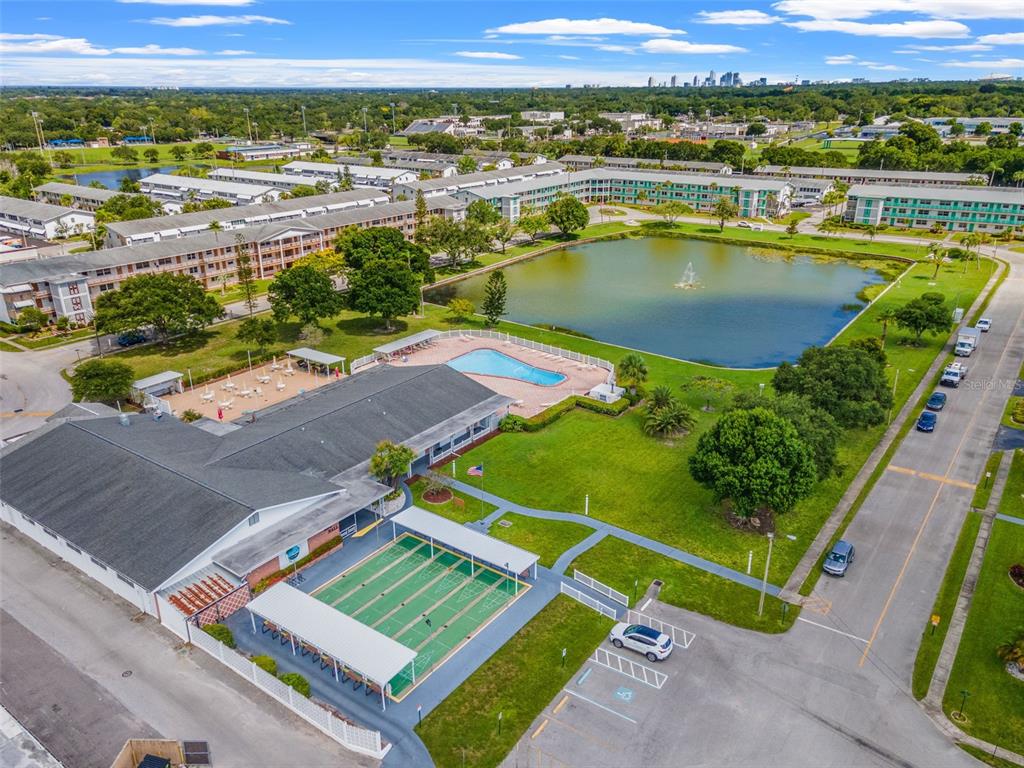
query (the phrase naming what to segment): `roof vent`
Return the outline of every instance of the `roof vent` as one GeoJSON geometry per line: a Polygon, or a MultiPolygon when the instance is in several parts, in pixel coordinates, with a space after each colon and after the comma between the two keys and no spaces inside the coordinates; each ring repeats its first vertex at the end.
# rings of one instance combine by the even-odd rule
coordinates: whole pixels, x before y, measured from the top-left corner
{"type": "Polygon", "coordinates": [[[129,427],[131,423],[128,413],[121,413],[119,416],[119,422],[121,426],[125,427],[129,427]]]}

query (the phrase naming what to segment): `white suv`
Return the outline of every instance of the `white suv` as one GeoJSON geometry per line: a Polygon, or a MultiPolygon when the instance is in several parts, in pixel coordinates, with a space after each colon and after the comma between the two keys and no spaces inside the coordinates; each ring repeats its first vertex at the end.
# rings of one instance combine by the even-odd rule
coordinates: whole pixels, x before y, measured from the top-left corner
{"type": "Polygon", "coordinates": [[[620,622],[614,626],[609,635],[609,639],[616,648],[626,647],[645,655],[649,661],[653,662],[665,659],[671,653],[673,645],[671,637],[665,634],[646,626],[638,624],[628,624],[620,622]]]}

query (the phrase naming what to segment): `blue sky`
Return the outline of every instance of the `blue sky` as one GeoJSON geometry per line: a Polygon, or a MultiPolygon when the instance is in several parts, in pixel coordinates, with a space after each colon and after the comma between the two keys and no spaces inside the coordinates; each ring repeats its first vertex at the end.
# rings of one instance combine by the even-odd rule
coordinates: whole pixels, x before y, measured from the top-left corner
{"type": "Polygon", "coordinates": [[[392,2],[388,0],[277,2],[270,0],[48,0],[5,0],[0,26],[0,81],[4,84],[89,84],[110,85],[380,87],[560,86],[565,84],[644,85],[651,74],[657,80],[733,70],[748,80],[763,76],[774,82],[796,78],[839,80],[861,77],[876,80],[915,77],[970,79],[993,75],[1024,76],[1024,0],[776,0],[772,2],[523,2],[491,0],[392,2]]]}

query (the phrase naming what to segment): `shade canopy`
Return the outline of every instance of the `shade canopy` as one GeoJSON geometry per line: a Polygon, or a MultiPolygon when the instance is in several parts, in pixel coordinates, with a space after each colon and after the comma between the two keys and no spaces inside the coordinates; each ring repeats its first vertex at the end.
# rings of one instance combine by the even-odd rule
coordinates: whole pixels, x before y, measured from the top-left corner
{"type": "Polygon", "coordinates": [[[177,382],[183,378],[183,374],[175,371],[168,370],[133,382],[133,389],[140,391],[145,391],[150,388],[177,382]]]}
{"type": "Polygon", "coordinates": [[[416,658],[417,652],[284,582],[279,582],[258,596],[246,606],[249,611],[294,634],[353,671],[362,675],[382,688],[416,658]]]}
{"type": "Polygon", "coordinates": [[[514,573],[521,574],[531,568],[539,559],[537,555],[466,527],[420,508],[412,506],[391,518],[392,522],[466,554],[472,555],[475,559],[501,569],[507,568],[514,573]]]}
{"type": "Polygon", "coordinates": [[[345,358],[305,347],[301,347],[287,352],[289,356],[315,363],[325,365],[331,365],[343,362],[345,358]]]}
{"type": "Polygon", "coordinates": [[[372,350],[376,353],[384,355],[392,354],[435,338],[441,335],[441,332],[434,330],[424,330],[403,338],[382,345],[377,347],[372,350]]]}

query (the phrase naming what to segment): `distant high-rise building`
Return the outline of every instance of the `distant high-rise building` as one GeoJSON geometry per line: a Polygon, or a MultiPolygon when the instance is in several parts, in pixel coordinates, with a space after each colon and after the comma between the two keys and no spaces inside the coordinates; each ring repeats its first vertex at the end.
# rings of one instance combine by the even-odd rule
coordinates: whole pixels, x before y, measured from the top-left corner
{"type": "Polygon", "coordinates": [[[677,87],[677,78],[676,74],[671,76],[670,84],[673,88],[677,87]]]}
{"type": "Polygon", "coordinates": [[[758,79],[757,83],[761,86],[766,86],[767,84],[767,79],[766,77],[762,77],[758,79]]]}
{"type": "Polygon", "coordinates": [[[650,89],[650,87],[654,87],[654,79],[651,75],[648,79],[647,85],[650,89]]]}
{"type": "Polygon", "coordinates": [[[709,79],[712,85],[714,85],[716,81],[716,74],[714,70],[710,70],[709,79]]]}
{"type": "Polygon", "coordinates": [[[692,81],[693,88],[694,87],[699,87],[700,83],[698,75],[694,75],[692,81]]]}

